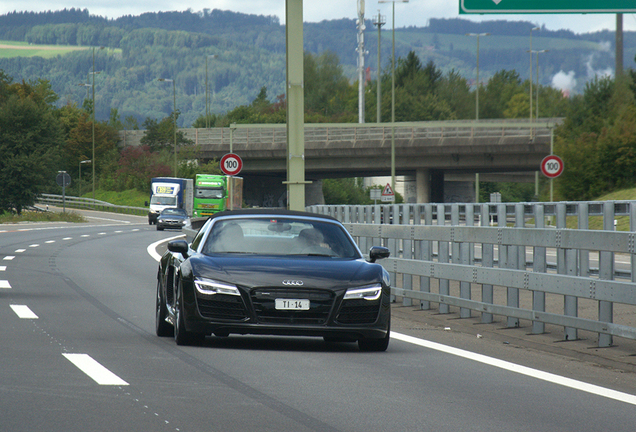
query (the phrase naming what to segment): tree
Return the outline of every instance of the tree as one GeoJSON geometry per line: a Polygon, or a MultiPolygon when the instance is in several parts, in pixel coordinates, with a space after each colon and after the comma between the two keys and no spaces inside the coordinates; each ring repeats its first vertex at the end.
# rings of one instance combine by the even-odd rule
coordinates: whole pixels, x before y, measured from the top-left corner
{"type": "MultiPolygon", "coordinates": [[[[168,148],[173,148],[175,144],[175,115],[177,119],[180,113],[177,111],[159,121],[149,118],[144,121],[143,126],[146,131],[144,136],[140,141],[142,145],[147,145],[151,151],[157,151],[168,148]]],[[[187,139],[182,131],[176,130],[176,147],[193,144],[192,140],[187,139]]]]}
{"type": "Polygon", "coordinates": [[[54,181],[62,135],[59,123],[49,102],[56,99],[47,81],[10,84],[7,76],[0,73],[0,155],[0,182],[3,186],[3,191],[0,195],[0,209],[20,214],[24,208],[34,204],[36,197],[40,194],[54,181]]]}

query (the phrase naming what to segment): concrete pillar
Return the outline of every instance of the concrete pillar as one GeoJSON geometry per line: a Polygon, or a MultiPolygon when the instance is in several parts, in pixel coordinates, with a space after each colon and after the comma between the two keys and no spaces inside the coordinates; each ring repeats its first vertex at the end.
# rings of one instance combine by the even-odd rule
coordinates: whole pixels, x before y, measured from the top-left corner
{"type": "Polygon", "coordinates": [[[415,178],[416,186],[416,197],[417,203],[430,203],[430,171],[427,169],[417,169],[415,178]]]}

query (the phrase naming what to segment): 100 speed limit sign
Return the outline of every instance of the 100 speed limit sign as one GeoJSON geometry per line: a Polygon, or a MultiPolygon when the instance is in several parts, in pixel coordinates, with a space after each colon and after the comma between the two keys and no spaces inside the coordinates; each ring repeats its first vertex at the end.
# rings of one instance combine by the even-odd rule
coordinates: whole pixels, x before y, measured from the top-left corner
{"type": "Polygon", "coordinates": [[[241,159],[238,155],[231,153],[224,155],[221,159],[220,163],[220,167],[223,173],[229,176],[234,176],[238,174],[242,169],[243,164],[241,159]]]}
{"type": "Polygon", "coordinates": [[[542,160],[541,165],[541,170],[544,175],[549,178],[555,178],[562,174],[564,167],[563,161],[559,156],[553,155],[549,155],[542,160]]]}

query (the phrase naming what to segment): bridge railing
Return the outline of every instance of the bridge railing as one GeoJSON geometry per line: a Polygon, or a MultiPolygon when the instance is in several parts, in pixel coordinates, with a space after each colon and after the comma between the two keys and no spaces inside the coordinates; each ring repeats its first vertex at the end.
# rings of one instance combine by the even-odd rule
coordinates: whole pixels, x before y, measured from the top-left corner
{"type": "Polygon", "coordinates": [[[382,245],[391,248],[391,258],[379,261],[391,275],[392,292],[405,306],[418,305],[423,311],[437,306],[442,314],[451,313],[451,307],[462,318],[480,318],[482,323],[493,323],[496,316],[504,317],[506,327],[519,327],[522,321],[531,324],[534,335],[546,332],[546,324],[562,329],[564,340],[579,339],[579,331],[597,333],[599,347],[612,346],[613,336],[636,339],[636,201],[593,202],[464,204],[421,204],[358,206],[312,206],[307,209],[312,212],[331,215],[342,221],[364,251],[373,245],[382,245]],[[617,218],[628,224],[628,231],[614,231],[617,218]],[[589,229],[596,224],[601,229],[589,229]]]}
{"type": "MultiPolygon", "coordinates": [[[[391,123],[354,125],[350,124],[305,124],[305,139],[307,143],[314,142],[327,143],[331,141],[335,142],[376,141],[383,142],[393,139],[400,140],[411,140],[457,138],[470,139],[485,138],[526,137],[550,137],[551,129],[558,124],[559,119],[545,119],[535,123],[516,121],[511,122],[493,121],[474,122],[462,121],[395,123],[395,130],[391,123]]],[[[232,125],[233,132],[231,137],[233,144],[242,145],[247,145],[251,142],[281,144],[286,144],[286,125],[232,125]]],[[[224,133],[226,140],[230,134],[224,133]]],[[[217,138],[215,143],[220,143],[217,138]]]]}
{"type": "MultiPolygon", "coordinates": [[[[317,142],[342,141],[386,141],[391,139],[393,132],[397,140],[460,138],[465,139],[511,137],[549,137],[552,129],[563,120],[555,117],[554,119],[539,119],[532,123],[526,120],[496,120],[419,122],[380,123],[354,124],[350,123],[324,124],[305,124],[305,143],[317,142]]],[[[284,146],[287,141],[285,124],[235,124],[225,128],[185,128],[178,130],[198,145],[227,146],[231,144],[242,145],[270,143],[274,145],[284,146]]],[[[140,140],[146,134],[142,129],[131,131],[120,131],[120,145],[140,146],[140,140]]]]}

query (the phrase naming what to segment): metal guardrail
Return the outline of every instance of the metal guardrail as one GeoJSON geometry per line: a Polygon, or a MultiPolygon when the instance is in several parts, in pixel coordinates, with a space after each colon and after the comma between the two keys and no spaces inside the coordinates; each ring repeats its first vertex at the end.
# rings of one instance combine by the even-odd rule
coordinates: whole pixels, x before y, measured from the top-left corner
{"type": "Polygon", "coordinates": [[[139,215],[147,215],[149,208],[143,207],[121,206],[98,200],[95,200],[88,198],[50,194],[43,194],[38,197],[37,204],[52,205],[59,207],[65,207],[81,209],[89,209],[119,213],[139,215]]]}
{"type": "Polygon", "coordinates": [[[563,326],[565,340],[577,339],[579,330],[597,333],[599,347],[611,346],[613,335],[636,340],[636,201],[604,202],[461,204],[420,204],[360,206],[311,206],[308,211],[331,215],[342,221],[364,251],[373,245],[384,245],[391,249],[392,257],[380,262],[392,275],[392,293],[408,306],[418,302],[422,309],[430,309],[432,304],[439,304],[439,313],[450,313],[450,307],[459,308],[460,318],[470,318],[475,311],[481,315],[481,323],[492,323],[495,315],[506,317],[506,327],[520,327],[519,319],[531,321],[533,334],[545,333],[545,324],[563,326]],[[614,231],[615,216],[628,216],[630,221],[630,231],[621,232],[614,231]],[[596,215],[602,217],[604,230],[589,230],[589,220],[596,215]],[[567,229],[567,219],[575,218],[577,229],[567,229]]]}

